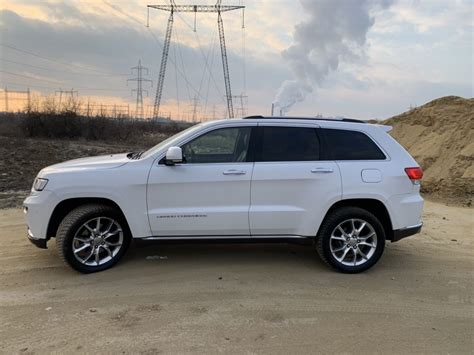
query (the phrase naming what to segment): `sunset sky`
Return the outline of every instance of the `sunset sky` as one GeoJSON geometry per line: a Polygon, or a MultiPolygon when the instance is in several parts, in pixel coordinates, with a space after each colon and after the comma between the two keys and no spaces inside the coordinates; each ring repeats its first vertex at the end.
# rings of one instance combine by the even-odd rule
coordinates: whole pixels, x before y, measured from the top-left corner
{"type": "MultiPolygon", "coordinates": [[[[311,88],[305,95],[304,100],[292,106],[289,115],[308,115],[341,116],[367,119],[389,117],[438,97],[448,95],[473,97],[473,1],[449,1],[419,0],[407,1],[375,0],[347,1],[352,7],[363,6],[362,11],[323,6],[325,2],[283,0],[261,1],[223,0],[224,5],[245,5],[245,29],[242,29],[242,11],[223,13],[233,95],[248,95],[248,114],[268,114],[283,82],[297,78],[298,70],[287,49],[300,41],[309,46],[307,65],[318,67],[327,60],[327,65],[317,72],[307,68],[314,75],[304,79],[311,88]],[[351,27],[344,25],[349,19],[361,34],[356,38],[350,36],[351,27]],[[341,46],[332,46],[333,37],[341,46]],[[328,13],[321,17],[321,9],[327,9],[328,13]],[[328,57],[323,58],[317,55],[324,52],[328,57]],[[305,27],[308,40],[303,38],[305,27]]],[[[165,0],[151,1],[91,1],[48,1],[2,0],[0,20],[0,86],[13,90],[32,90],[43,95],[53,94],[61,88],[77,90],[80,98],[108,104],[133,103],[131,75],[130,68],[137,65],[139,59],[150,70],[147,79],[154,80],[144,105],[151,105],[155,94],[163,40],[168,14],[157,10],[150,10],[150,27],[146,28],[148,4],[168,4],[165,0]]],[[[225,113],[223,73],[217,30],[217,14],[197,14],[197,31],[193,32],[194,15],[190,14],[176,14],[163,97],[162,112],[171,112],[172,116],[187,117],[192,110],[191,99],[197,97],[199,117],[223,117],[225,113]]],[[[214,4],[216,1],[176,0],[177,4],[214,4]]],[[[241,101],[234,101],[234,108],[239,109],[241,101]]]]}

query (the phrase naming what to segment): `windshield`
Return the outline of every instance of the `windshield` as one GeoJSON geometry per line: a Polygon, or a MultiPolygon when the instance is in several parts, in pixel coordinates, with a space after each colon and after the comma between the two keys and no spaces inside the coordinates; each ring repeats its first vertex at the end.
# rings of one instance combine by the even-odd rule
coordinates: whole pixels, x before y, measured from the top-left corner
{"type": "Polygon", "coordinates": [[[198,124],[190,127],[164,140],[158,144],[141,154],[141,158],[145,158],[155,154],[157,152],[166,146],[172,146],[173,142],[177,141],[182,137],[200,128],[202,124],[198,124]]]}

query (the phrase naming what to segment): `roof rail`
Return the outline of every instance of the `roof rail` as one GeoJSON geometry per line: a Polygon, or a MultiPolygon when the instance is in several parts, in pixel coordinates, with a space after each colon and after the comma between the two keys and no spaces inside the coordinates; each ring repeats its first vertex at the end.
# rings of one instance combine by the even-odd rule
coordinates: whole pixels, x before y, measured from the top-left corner
{"type": "Polygon", "coordinates": [[[344,122],[361,123],[368,123],[366,122],[361,120],[349,118],[330,118],[308,117],[288,117],[282,116],[284,117],[268,116],[257,115],[253,115],[251,116],[243,117],[243,119],[270,119],[301,120],[306,120],[327,121],[340,121],[344,122]]]}
{"type": "Polygon", "coordinates": [[[267,118],[261,115],[252,115],[250,116],[243,117],[243,119],[262,119],[267,118]]]}

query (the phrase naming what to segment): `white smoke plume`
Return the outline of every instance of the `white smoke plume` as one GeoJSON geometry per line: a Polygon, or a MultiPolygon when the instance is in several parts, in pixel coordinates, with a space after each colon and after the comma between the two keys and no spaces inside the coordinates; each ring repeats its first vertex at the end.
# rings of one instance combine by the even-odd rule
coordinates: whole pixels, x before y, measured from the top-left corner
{"type": "Polygon", "coordinates": [[[326,76],[332,71],[337,70],[340,62],[351,62],[361,57],[364,53],[367,33],[374,23],[373,11],[388,8],[394,0],[300,0],[307,18],[295,26],[294,33],[294,43],[281,54],[288,63],[293,74],[293,80],[286,80],[281,84],[273,104],[284,114],[288,112],[295,103],[303,101],[312,90],[321,84],[326,76]]]}

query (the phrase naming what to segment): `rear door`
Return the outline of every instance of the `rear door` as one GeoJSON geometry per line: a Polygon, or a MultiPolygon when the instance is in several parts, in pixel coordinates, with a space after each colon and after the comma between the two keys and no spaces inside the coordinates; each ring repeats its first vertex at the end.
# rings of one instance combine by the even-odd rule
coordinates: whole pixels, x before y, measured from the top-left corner
{"type": "Polygon", "coordinates": [[[272,236],[285,235],[314,236],[329,206],[341,198],[341,179],[337,164],[332,161],[320,161],[320,144],[315,125],[305,124],[263,123],[259,125],[255,162],[251,186],[251,197],[249,214],[250,226],[252,236],[260,236],[267,235],[272,236]]]}

